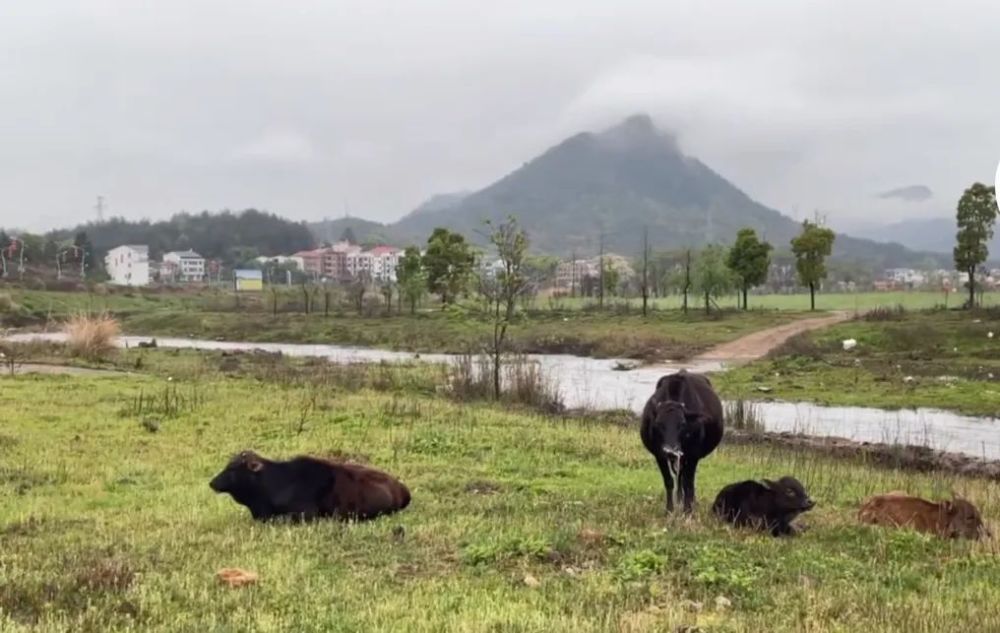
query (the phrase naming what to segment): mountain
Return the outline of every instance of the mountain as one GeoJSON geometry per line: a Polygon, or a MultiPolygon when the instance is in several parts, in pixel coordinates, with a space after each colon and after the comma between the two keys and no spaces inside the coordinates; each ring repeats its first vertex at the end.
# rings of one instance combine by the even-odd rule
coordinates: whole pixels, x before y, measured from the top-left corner
{"type": "MultiPolygon", "coordinates": [[[[454,206],[430,212],[412,213],[387,228],[399,237],[422,242],[436,226],[446,226],[480,242],[484,219],[499,221],[512,214],[529,232],[534,250],[553,254],[596,253],[603,233],[605,250],[629,254],[639,251],[643,228],[648,226],[650,243],[657,249],[672,249],[718,241],[730,243],[740,228],[751,226],[781,250],[787,250],[790,239],[800,231],[800,223],[755,201],[695,157],[685,156],[672,136],[658,130],[648,116],[638,114],[603,132],[578,134],[563,141],[486,188],[468,195],[454,206]]],[[[839,235],[833,253],[838,258],[863,259],[876,266],[896,266],[926,259],[897,244],[885,244],[839,235]]]]}
{"type": "Polygon", "coordinates": [[[928,200],[933,197],[933,192],[927,187],[923,185],[911,185],[883,192],[877,195],[878,198],[885,199],[897,199],[906,202],[919,202],[928,200]]]}
{"type": "Polygon", "coordinates": [[[411,215],[423,215],[440,211],[448,210],[457,206],[469,196],[470,192],[466,191],[461,192],[447,193],[434,195],[408,214],[411,215]]]}
{"type": "MultiPolygon", "coordinates": [[[[876,239],[889,236],[895,241],[911,249],[951,255],[954,246],[957,229],[955,217],[941,218],[913,219],[884,225],[869,225],[855,228],[852,232],[861,237],[876,239]]],[[[988,247],[992,260],[1000,256],[1000,233],[997,233],[988,247]]]]}

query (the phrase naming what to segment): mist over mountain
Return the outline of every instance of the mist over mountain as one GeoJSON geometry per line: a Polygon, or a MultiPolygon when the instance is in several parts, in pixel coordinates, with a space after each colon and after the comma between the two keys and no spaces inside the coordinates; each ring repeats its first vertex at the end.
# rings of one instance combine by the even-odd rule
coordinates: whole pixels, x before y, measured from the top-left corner
{"type": "MultiPolygon", "coordinates": [[[[484,220],[500,221],[512,215],[528,230],[534,250],[560,255],[597,253],[603,240],[605,250],[627,254],[638,253],[644,228],[648,228],[651,247],[664,250],[731,242],[740,228],[751,227],[782,251],[788,249],[789,240],[800,231],[800,223],[757,202],[695,157],[685,155],[672,135],[657,129],[650,117],[639,114],[601,132],[583,132],[566,139],[482,190],[447,200],[448,204],[423,205],[397,222],[378,229],[358,223],[365,232],[379,232],[395,241],[422,243],[435,227],[444,226],[482,242],[484,220]]],[[[927,254],[916,254],[897,244],[886,244],[840,235],[835,245],[834,257],[866,260],[875,266],[897,266],[925,259],[927,254]]]]}
{"type": "Polygon", "coordinates": [[[883,199],[897,199],[906,202],[920,202],[928,200],[933,197],[933,192],[927,187],[923,185],[911,185],[903,187],[892,189],[878,194],[877,197],[883,199]]]}

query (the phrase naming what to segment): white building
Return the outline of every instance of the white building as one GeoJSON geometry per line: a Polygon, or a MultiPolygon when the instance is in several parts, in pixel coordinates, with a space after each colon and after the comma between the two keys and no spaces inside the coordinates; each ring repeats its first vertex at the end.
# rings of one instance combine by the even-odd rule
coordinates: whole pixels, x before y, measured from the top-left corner
{"type": "Polygon", "coordinates": [[[399,249],[388,246],[377,246],[367,253],[371,258],[371,275],[374,280],[385,282],[394,282],[397,280],[396,271],[403,252],[399,249]]]}
{"type": "Polygon", "coordinates": [[[281,265],[290,265],[301,271],[305,271],[305,263],[303,257],[295,255],[290,256],[280,255],[275,256],[258,256],[254,261],[262,265],[272,264],[281,265]]]}
{"type": "Polygon", "coordinates": [[[204,280],[206,270],[204,258],[192,250],[185,251],[175,251],[164,254],[161,272],[169,281],[186,282],[200,282],[204,280]]]}
{"type": "Polygon", "coordinates": [[[122,245],[110,250],[105,257],[105,267],[111,284],[129,286],[147,286],[150,282],[150,270],[147,245],[122,245]]]}

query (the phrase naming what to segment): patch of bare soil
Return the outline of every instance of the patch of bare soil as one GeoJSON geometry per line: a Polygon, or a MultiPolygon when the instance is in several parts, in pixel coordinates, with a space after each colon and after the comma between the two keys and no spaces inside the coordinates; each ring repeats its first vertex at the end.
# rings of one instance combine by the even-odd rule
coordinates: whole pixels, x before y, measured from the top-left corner
{"type": "Polygon", "coordinates": [[[848,320],[852,316],[850,312],[842,311],[827,316],[803,319],[755,332],[730,342],[722,344],[692,359],[692,363],[724,361],[730,363],[741,363],[760,359],[769,352],[797,334],[827,327],[848,320]]]}

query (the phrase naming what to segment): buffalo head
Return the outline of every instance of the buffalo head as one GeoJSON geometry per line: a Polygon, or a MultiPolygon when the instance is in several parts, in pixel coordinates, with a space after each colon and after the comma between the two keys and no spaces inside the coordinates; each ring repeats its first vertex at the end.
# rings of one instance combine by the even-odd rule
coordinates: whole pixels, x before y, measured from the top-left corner
{"type": "Polygon", "coordinates": [[[265,468],[268,461],[251,451],[244,451],[232,458],[223,471],[213,478],[209,485],[216,493],[228,493],[238,498],[242,493],[255,489],[258,484],[258,478],[265,468]]]}
{"type": "Polygon", "coordinates": [[[815,504],[799,481],[793,477],[787,476],[775,481],[763,480],[764,485],[773,493],[773,501],[776,510],[784,514],[796,515],[809,510],[813,508],[815,504]]]}
{"type": "Polygon", "coordinates": [[[943,501],[940,505],[942,514],[945,516],[947,536],[954,538],[962,538],[977,539],[983,537],[990,537],[991,533],[984,523],[978,509],[969,501],[956,497],[950,501],[943,501]]]}
{"type": "Polygon", "coordinates": [[[662,441],[661,449],[666,456],[674,472],[678,471],[684,455],[684,446],[689,446],[700,433],[704,415],[687,411],[683,403],[672,400],[666,400],[657,404],[655,423],[660,432],[662,441]]]}

